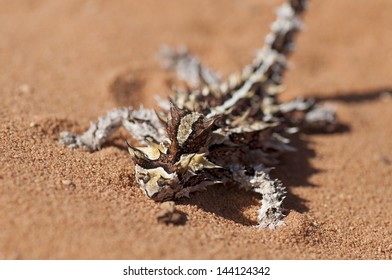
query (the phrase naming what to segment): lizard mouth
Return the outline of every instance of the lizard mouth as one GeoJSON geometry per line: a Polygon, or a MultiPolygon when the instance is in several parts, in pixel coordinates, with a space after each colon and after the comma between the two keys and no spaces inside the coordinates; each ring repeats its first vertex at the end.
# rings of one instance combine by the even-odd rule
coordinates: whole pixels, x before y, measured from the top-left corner
{"type": "Polygon", "coordinates": [[[147,196],[157,202],[160,202],[174,200],[175,195],[175,191],[171,188],[170,187],[168,188],[162,189],[158,192],[157,192],[150,196],[147,193],[147,196]]]}

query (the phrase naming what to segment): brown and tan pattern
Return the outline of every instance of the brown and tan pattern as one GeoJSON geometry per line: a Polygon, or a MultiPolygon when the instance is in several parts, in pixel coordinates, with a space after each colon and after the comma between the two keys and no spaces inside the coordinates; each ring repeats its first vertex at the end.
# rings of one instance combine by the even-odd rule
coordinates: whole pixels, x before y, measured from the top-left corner
{"type": "Polygon", "coordinates": [[[278,162],[276,158],[284,152],[296,150],[288,145],[289,141],[285,136],[301,127],[326,131],[333,131],[336,125],[336,119],[333,111],[320,107],[310,100],[298,99],[288,103],[278,103],[277,94],[281,91],[283,75],[287,66],[287,57],[294,48],[294,38],[302,25],[300,17],[306,8],[307,0],[290,0],[277,9],[277,18],[271,26],[271,31],[266,37],[264,46],[251,64],[245,67],[239,75],[233,74],[225,81],[183,48],[176,52],[167,47],[162,49],[163,65],[175,71],[179,77],[187,81],[190,88],[183,90],[177,90],[171,101],[158,101],[163,110],[155,115],[152,110],[115,109],[90,126],[89,130],[80,136],[67,132],[62,132],[60,142],[71,147],[85,147],[93,151],[99,149],[116,129],[123,126],[138,140],[147,145],[136,148],[129,145],[129,151],[136,165],[135,176],[145,194],[156,201],[174,200],[183,197],[189,197],[190,193],[203,190],[208,186],[218,184],[233,185],[262,194],[261,207],[258,211],[260,227],[274,228],[283,224],[283,215],[281,205],[285,195],[285,189],[279,181],[270,179],[269,168],[278,162]],[[244,154],[253,154],[245,158],[244,154]]]}

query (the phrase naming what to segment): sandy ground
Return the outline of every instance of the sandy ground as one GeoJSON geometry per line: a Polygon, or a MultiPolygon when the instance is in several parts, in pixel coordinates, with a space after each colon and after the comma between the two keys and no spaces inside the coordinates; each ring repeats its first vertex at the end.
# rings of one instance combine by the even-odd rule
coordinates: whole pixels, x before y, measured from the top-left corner
{"type": "Polygon", "coordinates": [[[255,228],[258,196],[235,189],[216,187],[179,202],[178,209],[186,215],[186,224],[178,226],[160,224],[155,220],[160,205],[146,198],[133,181],[133,166],[122,139],[129,137],[123,132],[117,133],[112,142],[96,153],[69,149],[58,144],[58,133],[63,130],[82,131],[100,115],[117,106],[154,107],[154,95],[168,96],[173,76],[161,69],[154,55],[162,44],[177,46],[184,43],[207,64],[224,75],[238,70],[252,59],[254,51],[261,46],[270,22],[274,19],[273,9],[282,1],[268,0],[193,0],[95,1],[73,0],[66,1],[32,0],[16,1],[0,0],[0,259],[286,259],[392,259],[392,96],[387,94],[392,91],[392,0],[313,0],[305,19],[306,29],[298,38],[298,48],[291,61],[293,65],[286,77],[286,90],[280,98],[287,100],[300,96],[312,97],[336,107],[342,127],[337,133],[302,135],[292,140],[299,152],[286,155],[272,175],[281,179],[288,188],[286,226],[274,231],[255,228]]]}

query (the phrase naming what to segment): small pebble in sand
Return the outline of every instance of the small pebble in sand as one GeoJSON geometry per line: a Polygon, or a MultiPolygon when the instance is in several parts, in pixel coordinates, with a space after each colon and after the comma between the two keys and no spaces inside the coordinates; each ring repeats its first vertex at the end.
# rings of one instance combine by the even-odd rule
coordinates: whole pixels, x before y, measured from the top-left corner
{"type": "Polygon", "coordinates": [[[387,156],[383,155],[381,155],[380,158],[381,162],[385,165],[391,165],[391,161],[387,156]]]}
{"type": "Polygon", "coordinates": [[[161,223],[170,224],[176,224],[176,225],[180,224],[184,222],[183,216],[180,212],[175,209],[175,203],[172,201],[162,202],[160,212],[158,213],[156,217],[158,222],[161,223]]]}
{"type": "Polygon", "coordinates": [[[19,93],[24,95],[31,94],[34,92],[34,88],[31,86],[27,84],[23,84],[18,87],[18,93],[19,93]]]}
{"type": "Polygon", "coordinates": [[[63,180],[60,182],[64,185],[69,186],[74,186],[74,184],[71,180],[67,179],[63,180]]]}

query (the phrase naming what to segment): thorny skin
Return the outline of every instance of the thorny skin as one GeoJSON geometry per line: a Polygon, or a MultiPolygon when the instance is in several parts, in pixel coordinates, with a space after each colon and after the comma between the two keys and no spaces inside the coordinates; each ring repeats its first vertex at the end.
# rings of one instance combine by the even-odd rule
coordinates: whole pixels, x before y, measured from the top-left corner
{"type": "Polygon", "coordinates": [[[311,100],[298,99],[288,103],[279,103],[277,95],[281,90],[282,78],[287,66],[287,58],[294,48],[293,39],[302,26],[301,17],[307,5],[307,0],[289,0],[277,9],[277,18],[272,24],[270,33],[266,36],[264,48],[260,49],[252,63],[244,68],[241,74],[230,76],[225,82],[214,72],[201,64],[199,60],[184,48],[174,51],[167,47],[161,50],[164,66],[176,72],[178,76],[188,82],[191,89],[175,91],[171,100],[157,100],[163,112],[144,109],[121,108],[113,110],[93,124],[83,135],[75,135],[69,132],[61,132],[61,143],[73,148],[85,147],[92,151],[99,149],[113,132],[122,125],[144,146],[134,147],[128,145],[131,156],[135,164],[135,176],[145,194],[156,201],[174,200],[183,197],[189,197],[190,193],[218,184],[233,185],[262,194],[261,207],[258,211],[259,226],[273,228],[283,224],[282,202],[286,192],[280,181],[269,177],[269,169],[278,163],[277,157],[283,153],[295,150],[284,135],[297,132],[299,128],[332,131],[336,126],[336,119],[334,111],[318,106],[311,100]]]}

